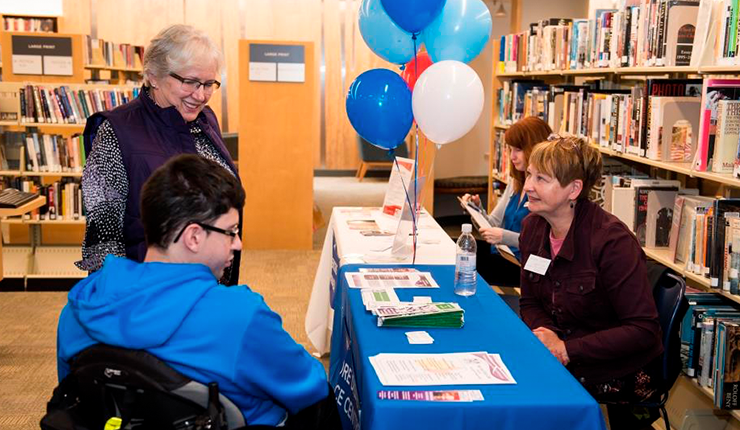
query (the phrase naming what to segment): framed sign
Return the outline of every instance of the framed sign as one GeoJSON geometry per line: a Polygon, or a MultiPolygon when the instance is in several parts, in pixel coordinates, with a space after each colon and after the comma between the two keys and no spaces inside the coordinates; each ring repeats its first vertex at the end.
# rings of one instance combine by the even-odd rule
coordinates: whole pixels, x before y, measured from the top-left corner
{"type": "Polygon", "coordinates": [[[305,82],[305,47],[302,45],[291,45],[263,44],[251,43],[249,51],[249,81],[276,82],[305,82]]]}
{"type": "Polygon", "coordinates": [[[22,75],[74,76],[73,75],[72,37],[55,37],[20,35],[12,35],[12,74],[22,75]]]}

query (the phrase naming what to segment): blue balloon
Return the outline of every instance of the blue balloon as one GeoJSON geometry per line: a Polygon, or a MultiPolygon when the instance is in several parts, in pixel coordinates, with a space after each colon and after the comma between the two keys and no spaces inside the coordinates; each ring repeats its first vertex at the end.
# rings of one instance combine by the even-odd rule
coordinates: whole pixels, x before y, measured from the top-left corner
{"type": "Polygon", "coordinates": [[[489,10],[481,0],[448,0],[442,12],[422,33],[422,39],[431,58],[434,63],[446,60],[454,60],[467,63],[476,57],[483,49],[490,37],[492,29],[492,20],[489,10]]]}
{"type": "Polygon", "coordinates": [[[396,24],[405,30],[411,33],[419,33],[429,25],[441,12],[445,4],[446,0],[382,0],[382,4],[386,12],[396,24]]]}
{"type": "Polygon", "coordinates": [[[358,76],[350,86],[346,100],[346,110],[350,122],[359,135],[369,142],[381,148],[389,150],[394,149],[403,142],[411,127],[413,121],[412,102],[411,92],[405,82],[398,74],[386,69],[371,69],[358,76]]]}
{"type": "MultiPolygon", "coordinates": [[[[404,30],[391,20],[384,10],[380,0],[364,0],[360,8],[358,21],[360,32],[365,42],[373,52],[388,62],[399,64],[405,64],[413,58],[415,53],[412,35],[404,30]]],[[[420,42],[418,42],[416,48],[420,48],[420,42]]]]}

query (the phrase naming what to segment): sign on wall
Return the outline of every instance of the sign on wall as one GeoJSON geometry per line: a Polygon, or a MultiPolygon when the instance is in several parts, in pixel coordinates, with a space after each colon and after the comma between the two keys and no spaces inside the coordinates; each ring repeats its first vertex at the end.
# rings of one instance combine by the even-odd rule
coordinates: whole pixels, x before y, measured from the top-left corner
{"type": "Polygon", "coordinates": [[[304,46],[296,45],[255,44],[250,44],[249,81],[278,82],[305,82],[305,53],[304,46]]]}
{"type": "Polygon", "coordinates": [[[12,35],[12,73],[22,75],[42,75],[65,76],[73,76],[72,37],[25,36],[12,35]]]}

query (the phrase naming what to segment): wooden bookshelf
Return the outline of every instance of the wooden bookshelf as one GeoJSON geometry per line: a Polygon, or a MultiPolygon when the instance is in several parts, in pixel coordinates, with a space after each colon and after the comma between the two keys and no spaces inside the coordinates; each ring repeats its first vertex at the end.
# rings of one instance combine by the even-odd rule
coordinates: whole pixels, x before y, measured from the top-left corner
{"type": "Polygon", "coordinates": [[[142,73],[144,69],[138,68],[134,68],[120,67],[101,65],[85,65],[84,68],[88,70],[105,70],[125,72],[136,73],[142,73]]]}
{"type": "Polygon", "coordinates": [[[498,73],[496,76],[500,78],[521,77],[573,76],[604,75],[614,74],[617,75],[654,75],[671,74],[704,75],[721,74],[736,75],[740,74],[740,65],[735,66],[705,66],[697,67],[685,66],[663,67],[623,67],[613,68],[609,67],[599,68],[571,69],[543,71],[523,71],[498,73]]]}
{"type": "Polygon", "coordinates": [[[42,220],[34,219],[12,218],[3,219],[1,222],[10,225],[83,225],[83,227],[86,223],[86,219],[84,217],[80,219],[65,219],[47,220],[49,219],[42,220]]]}
{"type": "Polygon", "coordinates": [[[586,69],[563,70],[560,74],[564,76],[571,76],[594,75],[603,75],[615,73],[615,69],[611,68],[588,68],[586,69]]]}
{"type": "Polygon", "coordinates": [[[492,175],[493,180],[506,184],[508,183],[508,177],[505,177],[501,175],[497,172],[492,172],[491,177],[492,175]]]}
{"type": "MultiPolygon", "coordinates": [[[[500,81],[513,78],[540,78],[549,84],[578,82],[578,77],[590,79],[602,79],[621,83],[649,76],[656,77],[711,77],[717,75],[740,77],[740,65],[730,66],[714,66],[642,67],[592,68],[586,69],[495,73],[500,69],[497,61],[494,61],[494,89],[502,88],[500,81]],[[557,76],[562,76],[558,81],[557,76]]],[[[695,378],[680,378],[675,386],[668,404],[668,408],[672,423],[679,428],[686,409],[694,408],[711,409],[720,414],[727,414],[733,418],[727,428],[740,428],[740,411],[725,411],[712,407],[713,391],[709,388],[699,386],[695,378]],[[681,390],[688,393],[691,401],[683,400],[681,390]]],[[[599,149],[602,154],[657,169],[711,182],[707,188],[717,185],[740,189],[740,179],[735,178],[730,174],[721,174],[692,170],[692,163],[675,163],[658,161],[602,147],[592,142],[593,146],[599,149]]],[[[670,268],[686,279],[688,284],[702,290],[722,295],[735,302],[740,304],[740,296],[712,287],[709,278],[687,271],[684,265],[675,263],[668,248],[645,248],[644,251],[647,257],[670,268]]],[[[494,126],[494,130],[506,128],[497,124],[498,114],[496,94],[492,111],[494,126]]],[[[490,180],[500,180],[493,169],[489,169],[490,180]]],[[[664,428],[663,420],[657,420],[654,428],[664,428]]],[[[490,152],[494,147],[495,135],[491,137],[490,152]]],[[[523,30],[514,27],[510,32],[515,33],[523,30]]],[[[498,60],[499,46],[493,57],[498,60]]]]}
{"type": "MultiPolygon", "coordinates": [[[[694,387],[701,392],[711,399],[714,399],[714,394],[712,389],[707,387],[700,386],[698,383],[697,378],[687,378],[694,387]]],[[[730,415],[735,419],[740,421],[740,410],[722,410],[730,415]]]]}
{"type": "Polygon", "coordinates": [[[600,152],[609,156],[628,160],[646,165],[681,174],[691,177],[702,178],[714,182],[734,187],[740,188],[740,179],[735,178],[730,174],[721,174],[709,172],[704,172],[693,170],[690,163],[676,163],[653,160],[643,157],[616,151],[608,148],[602,147],[592,143],[592,145],[600,150],[600,152]]]}
{"type": "Polygon", "coordinates": [[[45,172],[25,171],[21,171],[19,176],[26,177],[60,177],[77,178],[81,178],[83,174],[82,172],[45,172]]]}
{"type": "Polygon", "coordinates": [[[22,122],[16,125],[27,127],[33,127],[41,129],[54,128],[66,128],[83,130],[86,124],[80,124],[58,123],[40,123],[22,122]]]}
{"type": "Polygon", "coordinates": [[[729,74],[736,75],[740,74],[740,65],[736,66],[702,66],[699,70],[701,74],[729,74]]]}

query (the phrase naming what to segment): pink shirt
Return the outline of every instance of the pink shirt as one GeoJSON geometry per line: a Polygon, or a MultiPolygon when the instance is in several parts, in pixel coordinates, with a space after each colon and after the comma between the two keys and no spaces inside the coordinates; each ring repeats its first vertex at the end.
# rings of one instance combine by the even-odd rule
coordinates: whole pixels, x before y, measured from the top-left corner
{"type": "Polygon", "coordinates": [[[553,237],[552,232],[550,232],[549,237],[550,242],[550,246],[552,253],[552,257],[554,258],[559,252],[565,240],[565,236],[561,239],[557,239],[553,237]]]}

